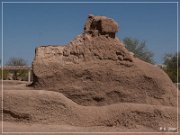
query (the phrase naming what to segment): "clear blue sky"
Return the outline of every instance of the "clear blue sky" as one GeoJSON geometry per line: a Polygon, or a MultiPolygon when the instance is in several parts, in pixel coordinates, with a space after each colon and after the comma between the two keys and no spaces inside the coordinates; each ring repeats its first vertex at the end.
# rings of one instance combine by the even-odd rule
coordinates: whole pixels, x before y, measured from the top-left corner
{"type": "Polygon", "coordinates": [[[30,65],[34,57],[35,46],[36,47],[40,45],[62,45],[66,44],[72,40],[76,35],[80,34],[83,30],[83,26],[87,18],[87,15],[91,13],[95,15],[102,15],[110,17],[114,19],[118,22],[120,30],[117,35],[120,39],[127,37],[131,37],[146,41],[148,49],[152,51],[154,54],[155,61],[158,63],[162,63],[163,57],[165,53],[171,53],[176,52],[177,38],[177,21],[176,17],[177,13],[177,7],[176,3],[171,4],[20,4],[4,3],[4,20],[3,18],[4,26],[4,34],[3,32],[4,40],[4,64],[11,57],[21,57],[27,60],[30,65]]]}

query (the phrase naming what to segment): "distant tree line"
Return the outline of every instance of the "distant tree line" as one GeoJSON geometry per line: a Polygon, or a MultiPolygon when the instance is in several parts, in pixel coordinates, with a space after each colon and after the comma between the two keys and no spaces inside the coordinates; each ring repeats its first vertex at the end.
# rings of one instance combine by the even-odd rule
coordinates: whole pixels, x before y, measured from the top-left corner
{"type": "Polygon", "coordinates": [[[172,54],[166,54],[164,57],[164,64],[166,65],[166,69],[165,67],[164,70],[169,76],[173,82],[180,82],[180,75],[179,77],[180,71],[180,58],[179,60],[180,56],[180,52],[172,54]]]}
{"type": "MultiPolygon", "coordinates": [[[[28,78],[28,71],[26,70],[3,70],[3,79],[5,80],[9,80],[7,79],[12,80],[21,80],[26,81],[28,78]]],[[[25,60],[22,58],[17,57],[13,57],[11,58],[6,62],[5,66],[26,66],[28,65],[26,60],[25,60]]],[[[0,77],[2,80],[2,69],[1,71],[0,77]]]]}
{"type": "MultiPolygon", "coordinates": [[[[132,38],[128,37],[124,39],[123,42],[125,46],[129,51],[133,52],[136,57],[141,59],[142,60],[152,64],[155,64],[154,58],[154,54],[147,48],[146,43],[145,41],[141,41],[135,38],[132,38]]],[[[173,82],[175,82],[175,83],[180,81],[180,77],[179,75],[180,71],[179,66],[180,68],[180,61],[179,56],[180,58],[180,52],[172,54],[165,54],[164,59],[164,60],[163,64],[165,65],[163,69],[166,72],[173,82]]]]}
{"type": "Polygon", "coordinates": [[[137,57],[144,61],[148,62],[149,63],[153,64],[155,63],[153,58],[154,54],[150,51],[148,49],[146,45],[146,42],[145,41],[141,41],[137,39],[128,37],[126,38],[124,38],[123,42],[125,46],[129,51],[134,53],[135,57],[137,57]]]}

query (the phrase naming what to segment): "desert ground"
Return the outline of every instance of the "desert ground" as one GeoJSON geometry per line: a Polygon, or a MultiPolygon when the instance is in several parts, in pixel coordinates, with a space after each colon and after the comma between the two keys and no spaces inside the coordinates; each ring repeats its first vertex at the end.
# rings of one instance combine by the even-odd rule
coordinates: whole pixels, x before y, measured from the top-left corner
{"type": "MultiPolygon", "coordinates": [[[[10,134],[10,132],[31,132],[34,134],[33,132],[52,132],[50,133],[45,133],[48,134],[59,132],[65,132],[62,134],[76,134],[72,132],[86,132],[86,134],[92,134],[93,132],[97,132],[105,134],[111,134],[112,132],[161,132],[158,125],[156,128],[156,120],[152,117],[148,118],[150,112],[151,113],[152,108],[155,109],[160,109],[164,113],[176,112],[176,107],[170,107],[142,104],[125,103],[121,103],[110,105],[97,107],[95,106],[83,106],[77,104],[60,93],[51,91],[43,90],[35,90],[30,87],[27,87],[28,83],[21,81],[3,81],[3,94],[4,108],[3,112],[4,117],[3,126],[3,132],[6,134],[10,134]],[[129,112],[134,112],[140,110],[144,112],[144,116],[135,115],[134,117],[138,117],[139,120],[131,122],[129,117],[133,117],[131,115],[124,115],[125,119],[120,117],[119,126],[117,122],[115,124],[114,116],[117,116],[116,113],[123,113],[132,114],[129,112]],[[98,126],[76,126],[80,122],[84,121],[91,123],[98,126]],[[36,118],[32,120],[30,116],[34,117],[36,118]],[[68,119],[69,123],[65,123],[68,119]],[[126,118],[127,123],[124,121],[126,118]],[[110,133],[104,133],[108,131],[110,133]],[[124,124],[120,122],[124,122],[124,124]]],[[[173,122],[172,125],[176,125],[176,121],[173,122]]],[[[178,134],[176,133],[169,133],[169,135],[174,134],[178,134]]],[[[162,120],[157,117],[160,121],[162,120]]],[[[112,133],[115,134],[119,134],[119,133],[112,133]]],[[[151,133],[154,135],[155,133],[151,133]]],[[[120,133],[123,134],[127,133],[120,133]]],[[[164,134],[168,133],[161,133],[164,134]]]]}

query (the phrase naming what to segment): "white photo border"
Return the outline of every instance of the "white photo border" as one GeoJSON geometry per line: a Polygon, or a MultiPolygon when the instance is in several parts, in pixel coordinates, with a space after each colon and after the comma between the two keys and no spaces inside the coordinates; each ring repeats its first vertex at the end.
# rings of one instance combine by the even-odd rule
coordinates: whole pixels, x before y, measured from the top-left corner
{"type": "Polygon", "coordinates": [[[52,3],[67,4],[168,4],[166,3],[173,4],[177,4],[177,38],[177,82],[178,82],[178,76],[179,76],[178,71],[178,55],[179,45],[178,47],[179,41],[179,30],[178,32],[179,26],[178,28],[179,23],[179,19],[178,15],[179,9],[179,2],[145,2],[114,2],[116,1],[108,2],[85,2],[81,1],[73,2],[29,2],[24,2],[18,1],[20,2],[14,2],[2,1],[1,4],[2,9],[1,14],[2,23],[1,27],[2,29],[1,33],[2,33],[1,37],[2,43],[1,49],[2,56],[1,65],[2,75],[1,73],[2,78],[1,83],[2,84],[1,89],[2,98],[1,102],[2,116],[1,122],[2,121],[1,125],[2,123],[1,129],[2,127],[2,134],[4,133],[13,134],[20,133],[24,134],[33,133],[38,134],[36,133],[42,134],[49,133],[47,134],[53,133],[51,134],[58,133],[76,133],[83,134],[88,133],[95,134],[93,133],[100,134],[107,133],[112,134],[117,133],[121,134],[122,133],[130,134],[135,133],[144,133],[142,134],[149,133],[161,133],[159,134],[166,133],[179,133],[178,130],[179,121],[178,120],[178,97],[179,87],[178,83],[177,84],[177,132],[4,132],[3,129],[3,55],[4,57],[3,50],[4,46],[3,45],[4,41],[3,40],[3,31],[4,33],[3,24],[4,26],[3,21],[4,16],[3,9],[3,5],[6,4],[31,4],[44,3],[48,4],[52,3]]]}

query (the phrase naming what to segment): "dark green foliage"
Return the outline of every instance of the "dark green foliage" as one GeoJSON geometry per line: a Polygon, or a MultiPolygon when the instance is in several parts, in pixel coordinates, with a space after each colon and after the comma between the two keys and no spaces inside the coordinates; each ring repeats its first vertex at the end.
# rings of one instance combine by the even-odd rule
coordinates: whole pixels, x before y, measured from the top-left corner
{"type": "Polygon", "coordinates": [[[166,66],[166,68],[164,70],[169,76],[173,82],[177,82],[177,73],[178,73],[178,82],[180,79],[180,75],[179,77],[180,71],[180,61],[179,56],[180,58],[180,52],[173,54],[166,54],[164,58],[164,63],[166,66]],[[177,68],[178,68],[178,72],[177,72],[177,68]]]}
{"type": "Polygon", "coordinates": [[[4,71],[0,70],[0,79],[2,79],[2,71],[3,73],[3,80],[6,80],[8,77],[9,71],[5,70],[4,71]]]}
{"type": "Polygon", "coordinates": [[[153,63],[152,64],[154,63],[153,57],[153,53],[147,49],[146,44],[146,42],[145,41],[141,41],[137,39],[133,38],[130,38],[128,37],[124,39],[123,42],[124,43],[126,48],[130,51],[134,53],[135,57],[141,58],[140,59],[145,61],[149,63],[153,63]]]}

